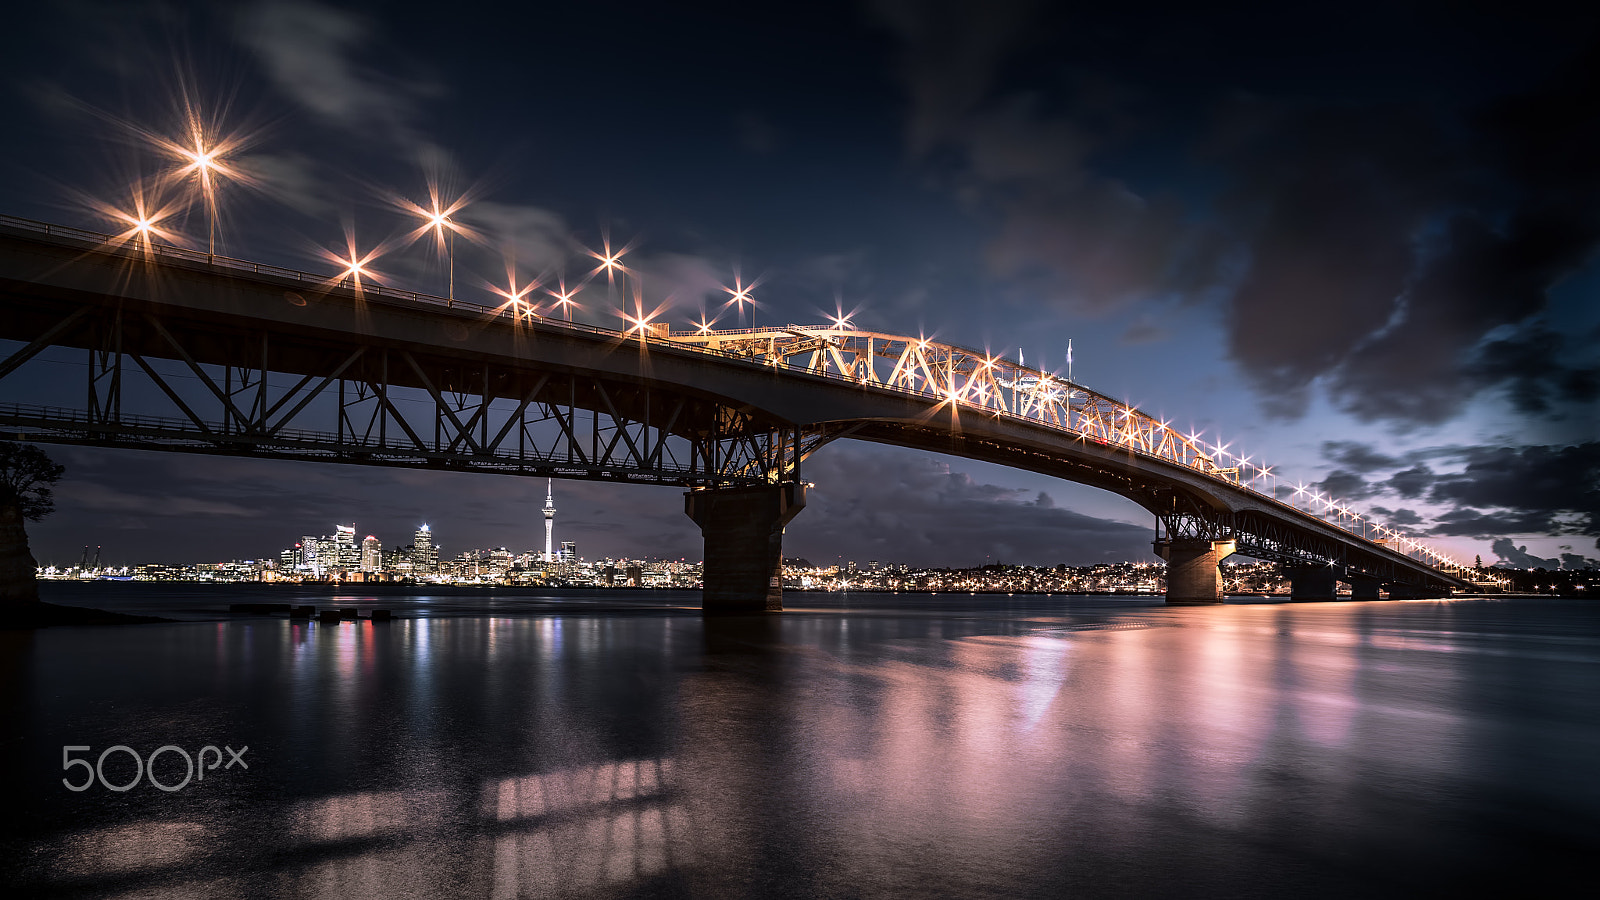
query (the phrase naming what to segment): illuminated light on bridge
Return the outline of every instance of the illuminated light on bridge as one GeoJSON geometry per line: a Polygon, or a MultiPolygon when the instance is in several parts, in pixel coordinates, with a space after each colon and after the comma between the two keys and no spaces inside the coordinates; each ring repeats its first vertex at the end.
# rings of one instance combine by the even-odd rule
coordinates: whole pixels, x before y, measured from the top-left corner
{"type": "Polygon", "coordinates": [[[128,226],[127,230],[116,236],[115,240],[123,243],[137,241],[146,254],[154,252],[155,240],[160,239],[170,244],[176,244],[176,236],[161,227],[161,222],[171,215],[171,208],[150,209],[143,192],[135,192],[133,199],[133,208],[132,212],[106,207],[110,217],[128,226]]]}
{"type": "Polygon", "coordinates": [[[475,235],[456,221],[455,216],[467,205],[467,197],[460,197],[447,204],[442,201],[440,188],[435,181],[430,180],[428,187],[430,205],[424,207],[403,197],[392,197],[391,202],[402,211],[422,221],[408,237],[407,243],[413,243],[426,235],[431,234],[435,237],[437,249],[447,259],[447,306],[454,305],[454,240],[458,233],[471,240],[475,235]]]}
{"type": "Polygon", "coordinates": [[[177,164],[172,176],[181,181],[193,181],[207,214],[208,228],[207,255],[214,258],[218,215],[218,187],[221,179],[237,182],[250,182],[249,177],[241,170],[228,164],[228,159],[243,149],[245,138],[238,136],[225,136],[218,133],[219,129],[207,122],[192,105],[186,101],[186,138],[174,140],[147,132],[142,132],[155,148],[177,164]]]}
{"type": "Polygon", "coordinates": [[[509,309],[518,322],[537,315],[534,305],[525,300],[526,296],[539,288],[541,284],[536,280],[518,289],[514,272],[510,272],[508,266],[508,287],[504,289],[492,284],[488,288],[497,295],[505,298],[506,302],[496,309],[496,312],[503,312],[509,309]]]}
{"type": "Polygon", "coordinates": [[[604,272],[607,280],[608,290],[615,290],[616,279],[619,274],[625,277],[636,274],[621,262],[622,257],[632,249],[633,245],[631,241],[619,249],[613,250],[609,229],[602,228],[602,250],[596,250],[584,247],[584,252],[597,261],[597,265],[585,278],[585,283],[604,272]]]}
{"type": "Polygon", "coordinates": [[[757,304],[750,292],[761,283],[759,278],[747,285],[743,283],[742,277],[736,270],[734,287],[723,286],[722,290],[730,294],[731,298],[723,307],[732,306],[736,307],[736,325],[741,321],[744,311],[744,307],[747,303],[751,307],[750,328],[754,329],[754,310],[757,304]]]}
{"type": "MultiPolygon", "coordinates": [[[[1315,561],[1323,581],[1330,579],[1334,561],[1351,574],[1375,599],[1379,577],[1405,584],[1418,574],[1397,564],[1407,557],[1361,536],[1367,523],[1345,505],[1311,490],[1312,504],[1336,511],[1327,527],[1349,537],[1335,539],[1309,525],[1323,522],[1261,490],[1258,481],[1273,468],[1234,456],[1220,440],[1208,447],[1198,431],[1185,435],[1130,404],[1109,398],[1059,375],[969,349],[932,340],[851,328],[847,317],[837,315],[829,325],[789,325],[717,331],[703,317],[697,329],[675,333],[638,303],[624,331],[546,320],[527,326],[541,329],[540,348],[559,348],[580,339],[597,348],[637,342],[642,352],[654,347],[673,352],[654,354],[648,368],[613,382],[579,382],[590,375],[559,374],[521,351],[494,365],[531,367],[525,373],[506,368],[495,383],[524,384],[524,388],[496,389],[499,400],[522,400],[518,414],[536,401],[544,421],[560,425],[566,462],[535,446],[529,462],[505,469],[495,456],[504,436],[519,433],[518,419],[496,420],[497,437],[490,438],[489,392],[477,413],[465,413],[457,399],[446,403],[441,386],[460,395],[463,377],[492,382],[487,362],[472,370],[450,369],[449,356],[418,358],[423,351],[398,351],[396,368],[382,364],[383,379],[404,376],[395,389],[429,391],[438,406],[437,448],[424,444],[422,430],[405,423],[371,367],[355,394],[381,399],[371,431],[340,438],[355,454],[335,449],[330,457],[290,456],[395,465],[433,464],[434,459],[475,470],[572,477],[639,477],[691,486],[687,508],[706,538],[709,569],[733,563],[713,562],[716,541],[744,542],[738,553],[763,554],[748,543],[766,525],[745,519],[766,508],[763,491],[778,491],[772,527],[778,529],[805,505],[799,462],[829,440],[851,437],[995,461],[1118,491],[1157,515],[1157,550],[1168,560],[1169,600],[1185,599],[1169,588],[1176,580],[1194,582],[1197,600],[1217,600],[1215,562],[1233,552],[1306,566],[1315,561]],[[721,392],[722,377],[739,382],[751,362],[787,375],[761,383],[859,410],[830,417],[821,407],[799,419],[762,411],[773,399],[731,398],[713,418],[690,420],[689,404],[721,392]],[[603,412],[617,424],[606,426],[608,437],[580,447],[573,417],[579,406],[555,410],[551,389],[583,397],[585,415],[603,412]],[[667,468],[666,438],[696,435],[689,467],[667,468]],[[929,416],[946,405],[966,415],[961,429],[937,429],[929,416]],[[624,384],[640,384],[650,378],[667,399],[618,395],[624,384]],[[392,420],[413,446],[386,444],[380,426],[392,420]],[[711,365],[693,363],[684,355],[703,356],[711,365]],[[627,415],[636,408],[642,421],[629,424],[627,415]],[[772,417],[758,422],[745,409],[772,417]],[[828,384],[850,386],[843,395],[828,384]],[[1244,467],[1222,465],[1237,458],[1244,467]],[[1048,440],[1049,432],[1070,440],[1048,440]]],[[[294,393],[252,412],[233,408],[231,394],[217,387],[215,395],[242,430],[236,443],[216,442],[217,427],[186,408],[192,423],[184,433],[199,433],[205,452],[232,452],[235,445],[257,456],[271,456],[284,428],[314,397],[367,351],[352,343],[343,363],[322,371],[322,385],[296,399],[294,393]],[[274,410],[280,414],[274,424],[265,420],[274,410]]],[[[262,274],[293,283],[329,286],[372,279],[370,265],[384,247],[360,255],[350,234],[348,257],[330,256],[343,270],[332,280],[239,260],[216,259],[213,278],[227,280],[232,291],[268,289],[257,282],[262,274]]],[[[4,336],[33,342],[0,365],[0,378],[75,327],[85,327],[93,310],[83,309],[50,326],[51,300],[41,294],[31,325],[4,336]]],[[[116,238],[2,217],[10,246],[28,248],[65,240],[60,252],[95,243],[116,245],[116,238]]],[[[84,414],[68,411],[36,413],[0,410],[0,420],[9,427],[28,426],[45,441],[80,432],[84,414]]],[[[362,315],[399,315],[398,306],[447,307],[450,301],[376,285],[367,292],[387,305],[361,308],[362,315]]],[[[513,282],[499,307],[468,303],[461,314],[438,311],[433,333],[463,314],[518,320],[516,299],[534,288],[517,289],[513,282]]],[[[178,265],[193,258],[179,248],[160,247],[146,259],[147,266],[178,265]]],[[[486,330],[471,346],[457,345],[448,352],[485,360],[496,359],[486,343],[494,336],[486,330]]],[[[142,345],[141,353],[184,352],[170,334],[163,343],[142,345]]],[[[1408,538],[1403,546],[1429,560],[1455,563],[1408,538]]],[[[1434,590],[1457,581],[1441,574],[1405,590],[1434,590]]],[[[729,304],[749,300],[750,286],[738,278],[729,304]]],[[[563,282],[553,294],[570,317],[571,293],[563,282]]],[[[625,365],[628,360],[598,349],[607,366],[625,365]]],[[[197,378],[211,379],[188,355],[181,355],[197,378]]],[[[329,315],[338,309],[336,293],[318,307],[329,315]]],[[[43,271],[12,282],[69,276],[43,271]]],[[[302,387],[314,383],[318,371],[299,371],[302,387]]],[[[74,265],[98,265],[78,249],[74,265]]],[[[297,431],[318,447],[321,433],[297,431]]],[[[766,601],[770,605],[782,592],[775,584],[766,601]]],[[[207,302],[204,295],[185,300],[191,306],[207,302]]],[[[292,342],[295,334],[286,331],[275,340],[292,342]]],[[[264,379],[265,365],[248,375],[264,379]]],[[[104,428],[121,428],[114,416],[104,428]]],[[[108,257],[102,265],[126,265],[108,257]]],[[[403,321],[420,323],[413,312],[403,321]]],[[[707,604],[713,593],[708,575],[707,604]]],[[[251,316],[247,305],[236,315],[251,316]]],[[[1294,496],[1307,494],[1302,483],[1294,496]]]]}
{"type": "Polygon", "coordinates": [[[327,283],[351,283],[359,295],[363,288],[363,279],[377,280],[375,275],[369,268],[370,264],[385,252],[386,248],[381,244],[363,255],[358,251],[353,229],[346,229],[346,255],[342,256],[332,251],[324,251],[326,257],[342,267],[342,271],[331,279],[327,283]]]}
{"type": "Polygon", "coordinates": [[[639,311],[634,314],[623,312],[618,313],[629,324],[624,333],[632,335],[638,335],[641,339],[648,334],[653,324],[652,314],[647,314],[639,311]]]}
{"type": "Polygon", "coordinates": [[[546,289],[544,292],[555,298],[555,305],[561,309],[568,324],[572,319],[572,307],[576,305],[574,298],[578,290],[581,290],[581,286],[569,292],[563,278],[558,278],[558,288],[554,290],[546,289]]]}

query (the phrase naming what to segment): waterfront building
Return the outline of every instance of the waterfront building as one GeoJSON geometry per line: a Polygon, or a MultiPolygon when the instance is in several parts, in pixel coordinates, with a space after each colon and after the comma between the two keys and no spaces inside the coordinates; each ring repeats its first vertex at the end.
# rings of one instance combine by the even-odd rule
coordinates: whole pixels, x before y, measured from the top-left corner
{"type": "Polygon", "coordinates": [[[424,524],[415,531],[412,546],[411,563],[414,570],[420,573],[431,573],[438,570],[438,548],[434,546],[430,525],[424,524]]]}
{"type": "Polygon", "coordinates": [[[344,571],[354,571],[358,569],[360,564],[360,551],[354,536],[356,526],[352,524],[348,526],[342,525],[336,525],[336,532],[333,540],[335,561],[333,566],[344,571]]]}
{"type": "Polygon", "coordinates": [[[319,553],[321,541],[316,535],[304,535],[298,545],[299,552],[296,566],[307,571],[315,572],[319,571],[323,564],[319,553]]]}
{"type": "Polygon", "coordinates": [[[361,543],[360,558],[360,568],[362,572],[371,573],[380,572],[383,568],[383,563],[381,545],[377,538],[369,534],[361,543]]]}

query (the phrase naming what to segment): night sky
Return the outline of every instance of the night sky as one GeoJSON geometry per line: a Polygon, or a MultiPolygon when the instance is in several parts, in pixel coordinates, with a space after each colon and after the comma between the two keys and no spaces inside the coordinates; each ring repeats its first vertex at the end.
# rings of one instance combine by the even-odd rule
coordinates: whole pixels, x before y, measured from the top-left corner
{"type": "MultiPolygon", "coordinates": [[[[457,296],[483,296],[511,258],[521,273],[582,275],[606,232],[677,325],[720,314],[735,272],[757,279],[758,321],[818,323],[841,308],[862,328],[930,336],[1064,370],[1069,338],[1078,381],[1259,459],[1465,558],[1519,565],[1596,564],[1600,546],[1600,18],[1530,4],[1334,4],[1294,13],[1274,3],[1218,12],[1196,5],[878,2],[703,6],[602,4],[334,3],[182,4],[71,0],[10,10],[0,60],[7,123],[0,147],[0,213],[112,231],[103,205],[127,205],[131,184],[164,166],[140,132],[180,137],[185,99],[245,143],[231,162],[250,178],[223,186],[218,252],[330,274],[329,248],[370,247],[413,230],[393,198],[469,197],[457,218],[481,236],[457,246],[457,296]]],[[[31,529],[40,561],[74,564],[83,544],[103,545],[107,563],[257,558],[342,521],[394,545],[428,521],[445,549],[542,546],[543,480],[49,447],[68,468],[54,516],[31,529]]],[[[812,502],[787,530],[785,553],[823,563],[846,559],[945,565],[1151,560],[1152,517],[1112,494],[994,466],[840,441],[807,462],[812,502]]],[[[576,540],[582,556],[701,556],[678,490],[558,481],[557,540],[576,540]]],[[[427,242],[393,250],[372,265],[385,282],[443,294],[444,262],[427,242]]],[[[1,400],[23,400],[43,377],[72,377],[63,356],[0,383],[1,400]]],[[[604,290],[586,292],[578,319],[616,325],[604,290]]],[[[192,247],[206,242],[198,207],[170,224],[192,247]]]]}

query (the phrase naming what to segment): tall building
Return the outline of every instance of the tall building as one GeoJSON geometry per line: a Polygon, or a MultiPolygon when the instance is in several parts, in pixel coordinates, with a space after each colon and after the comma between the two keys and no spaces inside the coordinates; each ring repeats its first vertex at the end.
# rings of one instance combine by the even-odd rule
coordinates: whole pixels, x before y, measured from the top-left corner
{"type": "Polygon", "coordinates": [[[562,541],[560,547],[560,553],[559,558],[561,562],[568,563],[576,561],[576,544],[572,541],[562,541]]]}
{"type": "Polygon", "coordinates": [[[381,544],[375,536],[369,534],[361,543],[361,556],[360,567],[361,571],[371,573],[381,571],[383,567],[381,544]]]}
{"type": "Polygon", "coordinates": [[[414,570],[422,572],[432,572],[437,571],[438,565],[437,549],[434,545],[429,524],[422,524],[414,534],[412,549],[412,563],[414,570]]]}
{"type": "Polygon", "coordinates": [[[320,558],[321,539],[314,535],[304,535],[298,546],[300,550],[298,565],[309,571],[316,573],[326,566],[326,561],[320,558]]]}
{"type": "Polygon", "coordinates": [[[360,564],[360,552],[354,536],[356,526],[337,525],[333,543],[334,554],[337,568],[344,571],[354,571],[358,569],[360,564]]]}
{"type": "Polygon", "coordinates": [[[553,479],[547,479],[547,498],[543,510],[545,522],[545,539],[544,562],[555,562],[553,551],[552,537],[553,533],[553,521],[556,514],[556,509],[553,502],[553,479]]]}

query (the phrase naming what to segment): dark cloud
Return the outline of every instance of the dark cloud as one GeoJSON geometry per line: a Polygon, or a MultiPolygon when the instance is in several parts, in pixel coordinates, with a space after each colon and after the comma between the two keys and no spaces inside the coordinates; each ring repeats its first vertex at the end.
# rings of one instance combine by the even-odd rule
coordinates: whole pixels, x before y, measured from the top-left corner
{"type": "Polygon", "coordinates": [[[410,65],[403,70],[378,66],[385,61],[378,25],[357,13],[314,2],[259,2],[248,8],[239,20],[238,39],[256,53],[272,82],[287,96],[326,123],[345,130],[409,144],[418,140],[414,123],[422,99],[441,93],[438,84],[416,77],[420,67],[410,65]]]}
{"type": "Polygon", "coordinates": [[[1600,568],[1600,560],[1573,553],[1560,553],[1561,568],[1572,570],[1595,568],[1600,568]]]}
{"type": "Polygon", "coordinates": [[[1275,411],[1297,414],[1303,410],[1312,381],[1333,371],[1390,326],[1401,313],[1402,295],[1414,270],[1414,240],[1450,190],[1451,152],[1434,119],[1423,109],[1404,107],[1289,108],[1250,102],[1228,112],[1227,128],[1241,137],[1223,143],[1215,159],[1232,174],[1233,184],[1223,199],[1223,211],[1234,238],[1245,243],[1249,262],[1232,296],[1227,321],[1230,351],[1275,411]]]}
{"type": "Polygon", "coordinates": [[[1600,47],[1592,45],[1540,87],[1495,101],[1469,114],[1464,135],[1447,141],[1427,109],[1360,113],[1342,124],[1348,135],[1342,140],[1317,127],[1309,131],[1332,140],[1304,154],[1281,150],[1277,165],[1304,168],[1313,188],[1290,196],[1298,216],[1272,224],[1290,232],[1289,245],[1264,256],[1258,240],[1250,273],[1235,300],[1233,353],[1260,384],[1274,391],[1305,387],[1313,377],[1331,375],[1330,393],[1346,411],[1364,418],[1433,424],[1453,417],[1479,389],[1504,381],[1524,411],[1543,412],[1553,399],[1592,401],[1596,376],[1592,365],[1565,368],[1554,353],[1552,335],[1530,324],[1547,307],[1549,291],[1591,258],[1600,240],[1600,124],[1582,112],[1600,104],[1600,47]],[[1288,301],[1293,311],[1279,308],[1279,321],[1295,323],[1271,335],[1256,333],[1244,320],[1288,301]],[[1475,352],[1492,332],[1510,324],[1524,326],[1520,339],[1495,341],[1475,352]],[[1283,276],[1270,281],[1281,294],[1252,292],[1261,267],[1283,276]],[[1543,352],[1531,372],[1491,365],[1499,358],[1522,363],[1543,352]],[[1288,341],[1299,349],[1294,361],[1282,356],[1288,341]],[[1303,232],[1315,241],[1316,245],[1292,240],[1303,232]]]}
{"type": "Polygon", "coordinates": [[[1500,511],[1485,513],[1470,509],[1455,509],[1436,516],[1428,533],[1446,536],[1460,536],[1487,539],[1509,534],[1544,533],[1558,528],[1551,514],[1544,511],[1500,511]]]}
{"type": "Polygon", "coordinates": [[[1404,464],[1401,460],[1377,450],[1370,445],[1352,441],[1325,441],[1322,446],[1322,452],[1324,457],[1346,469],[1362,473],[1370,473],[1384,469],[1397,468],[1404,464]]]}
{"type": "Polygon", "coordinates": [[[1390,526],[1404,526],[1421,524],[1424,520],[1417,512],[1408,508],[1389,509],[1383,506],[1373,505],[1370,510],[1375,514],[1382,517],[1390,526]]]}
{"type": "MultiPolygon", "coordinates": [[[[1481,348],[1470,370],[1475,382],[1504,384],[1507,395],[1514,407],[1525,413],[1543,415],[1560,405],[1592,404],[1600,395],[1600,366],[1563,362],[1571,350],[1565,338],[1539,322],[1511,336],[1489,342],[1481,348]]],[[[1593,348],[1593,335],[1582,344],[1585,349],[1593,348]]]]}
{"type": "MultiPolygon", "coordinates": [[[[1177,295],[1189,300],[1221,298],[1228,349],[1271,413],[1301,416],[1316,389],[1324,389],[1339,408],[1362,419],[1426,425],[1450,420],[1479,393],[1504,387],[1519,411],[1542,415],[1561,405],[1592,403],[1600,392],[1600,361],[1587,343],[1563,344],[1541,320],[1550,291],[1592,258],[1600,240],[1600,128],[1588,112],[1600,105],[1600,45],[1584,48],[1539,84],[1464,92],[1450,105],[1433,97],[1296,92],[1265,83],[1250,91],[1203,71],[1193,85],[1145,84],[1171,77],[1175,63],[1138,72],[1131,61],[1175,53],[1182,17],[1140,31],[1090,9],[1063,11],[1030,4],[918,4],[881,0],[874,7],[902,45],[898,71],[910,98],[907,139],[912,155],[993,234],[983,256],[990,273],[1018,296],[1092,313],[1177,295]],[[1193,154],[1174,163],[1204,166],[1205,202],[1110,161],[1152,135],[1167,135],[1193,154]],[[1126,60],[1098,55],[1089,35],[1119,36],[1126,60]],[[1209,117],[1209,131],[1197,139],[1193,125],[1209,117]]],[[[1241,41],[1266,22],[1239,22],[1241,41]]],[[[1129,339],[1159,334],[1135,328],[1129,339]]]]}
{"type": "Polygon", "coordinates": [[[899,61],[900,76],[912,96],[907,126],[908,141],[916,154],[925,153],[959,127],[970,111],[984,101],[1006,56],[1029,35],[1028,27],[1041,4],[1035,0],[1000,0],[980,5],[938,0],[929,3],[916,0],[875,0],[870,5],[879,18],[908,48],[899,61]]]}
{"type": "MultiPolygon", "coordinates": [[[[815,483],[807,508],[787,528],[784,552],[820,563],[854,559],[861,563],[873,559],[923,565],[973,565],[997,561],[1022,564],[1085,564],[1110,560],[1151,558],[1151,528],[1090,516],[1057,506],[1050,494],[983,483],[946,462],[917,452],[835,443],[807,462],[806,477],[815,483]]],[[[1130,505],[1130,515],[1145,515],[1130,505]]]]}
{"type": "Polygon", "coordinates": [[[1555,569],[1559,567],[1560,561],[1552,558],[1541,558],[1528,553],[1526,546],[1518,547],[1508,537],[1493,541],[1492,550],[1498,558],[1498,564],[1519,568],[1538,568],[1555,569]]]}
{"type": "Polygon", "coordinates": [[[1128,326],[1120,338],[1120,342],[1125,345],[1133,346],[1164,341],[1172,336],[1172,331],[1164,325],[1160,324],[1155,316],[1146,314],[1141,316],[1128,326]]]}
{"type": "Polygon", "coordinates": [[[1423,495],[1437,478],[1427,465],[1419,463],[1416,465],[1396,473],[1389,478],[1386,484],[1388,488],[1401,497],[1407,499],[1414,499],[1423,495]]]}
{"type": "Polygon", "coordinates": [[[1342,469],[1334,471],[1314,486],[1331,496],[1341,501],[1358,500],[1368,498],[1375,493],[1375,487],[1359,474],[1342,469]]]}
{"type": "Polygon", "coordinates": [[[983,257],[990,272],[1031,300],[1042,299],[1077,311],[1100,312],[1190,283],[1213,264],[1209,230],[1196,228],[1176,196],[1142,189],[1097,170],[1091,158],[1117,142],[1126,126],[1132,94],[1110,79],[1085,77],[1050,92],[1003,81],[1017,51],[1042,47],[1045,54],[1053,52],[1045,40],[1059,13],[1033,1],[974,4],[880,1],[873,6],[903,46],[898,69],[911,100],[907,131],[910,150],[973,214],[994,228],[983,257]]]}
{"type": "Polygon", "coordinates": [[[1510,534],[1571,533],[1600,538],[1600,442],[1564,446],[1529,446],[1518,448],[1477,447],[1460,451],[1465,465],[1461,472],[1440,474],[1429,492],[1429,501],[1454,507],[1452,512],[1438,518],[1437,533],[1493,537],[1510,534]]]}

